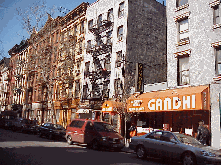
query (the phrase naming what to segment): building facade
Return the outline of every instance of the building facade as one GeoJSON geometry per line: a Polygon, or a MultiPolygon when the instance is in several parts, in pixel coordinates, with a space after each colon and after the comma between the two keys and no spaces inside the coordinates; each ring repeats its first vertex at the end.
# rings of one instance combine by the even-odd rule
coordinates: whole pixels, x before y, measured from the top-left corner
{"type": "MultiPolygon", "coordinates": [[[[99,0],[87,7],[86,15],[87,19],[85,40],[86,42],[86,53],[84,59],[85,64],[83,69],[84,75],[84,80],[82,84],[82,100],[83,108],[88,109],[87,112],[93,111],[93,113],[88,115],[91,119],[93,115],[96,119],[100,114],[104,118],[106,114],[111,112],[102,111],[102,105],[105,100],[110,100],[124,102],[133,91],[140,92],[144,92],[143,88],[144,84],[150,84],[156,82],[161,82],[166,81],[166,17],[165,6],[154,0],[130,1],[132,0],[114,0],[110,1],[104,0],[99,0]]],[[[121,118],[117,115],[113,114],[113,118],[121,118]]],[[[123,112],[124,106],[122,110],[118,109],[123,112]]]]}
{"type": "MultiPolygon", "coordinates": [[[[203,85],[209,86],[209,94],[202,97],[209,98],[209,103],[205,102],[206,104],[210,104],[209,108],[201,111],[192,112],[186,111],[187,113],[191,113],[189,117],[195,119],[193,125],[197,125],[198,120],[203,119],[208,126],[212,134],[211,145],[218,148],[218,142],[220,142],[221,132],[220,119],[221,108],[220,110],[221,80],[221,12],[221,4],[220,0],[194,1],[184,0],[186,1],[178,0],[171,0],[167,2],[167,68],[167,80],[169,88],[178,88],[182,87],[189,88],[195,86],[197,87],[203,85]]],[[[197,130],[197,126],[193,127],[197,130]]]]}
{"type": "Polygon", "coordinates": [[[9,99],[8,104],[8,110],[12,110],[17,112],[18,116],[18,117],[22,117],[22,113],[25,97],[25,82],[26,78],[25,71],[26,66],[25,63],[27,57],[27,53],[28,41],[23,39],[19,45],[16,44],[13,48],[8,51],[9,55],[11,56],[9,66],[10,67],[9,72],[9,78],[8,98],[9,99]]]}
{"type": "Polygon", "coordinates": [[[0,82],[0,111],[4,111],[7,110],[8,106],[7,108],[8,102],[8,86],[9,70],[9,63],[10,59],[4,57],[0,62],[0,68],[1,72],[0,73],[1,77],[0,82]]]}

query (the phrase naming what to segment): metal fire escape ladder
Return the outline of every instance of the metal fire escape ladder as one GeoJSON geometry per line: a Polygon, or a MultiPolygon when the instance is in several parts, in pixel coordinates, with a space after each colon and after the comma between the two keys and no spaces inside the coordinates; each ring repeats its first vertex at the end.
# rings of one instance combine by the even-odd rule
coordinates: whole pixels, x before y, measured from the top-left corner
{"type": "Polygon", "coordinates": [[[93,94],[94,94],[99,98],[101,99],[102,97],[101,89],[99,85],[104,85],[103,83],[99,83],[98,80],[104,78],[104,77],[108,77],[110,76],[110,72],[108,72],[103,68],[101,64],[101,60],[99,58],[102,54],[106,54],[110,52],[112,46],[103,43],[101,33],[105,31],[109,28],[111,27],[112,28],[113,23],[110,21],[104,20],[106,21],[103,21],[101,26],[96,26],[99,28],[93,28],[89,29],[94,35],[97,43],[95,47],[91,48],[90,54],[91,52],[93,59],[94,66],[95,64],[96,66],[95,71],[92,72],[90,78],[90,80],[92,84],[93,89],[92,90],[93,94]]]}

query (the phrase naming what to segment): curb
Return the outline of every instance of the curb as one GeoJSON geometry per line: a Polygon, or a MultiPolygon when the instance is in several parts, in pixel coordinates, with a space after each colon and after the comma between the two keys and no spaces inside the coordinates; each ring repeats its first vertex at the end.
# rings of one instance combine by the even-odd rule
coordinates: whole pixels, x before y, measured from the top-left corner
{"type": "Polygon", "coordinates": [[[130,153],[134,153],[134,150],[132,150],[128,147],[125,146],[122,150],[123,152],[130,153]]]}

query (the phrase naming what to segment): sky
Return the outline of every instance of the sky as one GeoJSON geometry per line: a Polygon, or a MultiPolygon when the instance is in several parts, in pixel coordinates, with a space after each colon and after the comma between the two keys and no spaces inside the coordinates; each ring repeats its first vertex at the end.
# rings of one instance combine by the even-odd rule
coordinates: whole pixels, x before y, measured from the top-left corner
{"type": "MultiPolygon", "coordinates": [[[[22,28],[21,20],[20,22],[19,19],[20,18],[16,9],[20,8],[24,11],[27,11],[28,7],[33,5],[33,3],[37,1],[35,0],[0,0],[0,60],[4,57],[10,58],[9,57],[8,52],[14,45],[19,44],[20,44],[21,40],[26,39],[29,37],[29,36],[26,30],[22,28]]],[[[61,7],[65,10],[66,9],[71,11],[72,10],[83,2],[87,2],[91,4],[92,3],[96,1],[97,0],[85,0],[87,1],[79,0],[43,0],[46,2],[46,6],[50,9],[53,5],[57,8],[61,7]]],[[[164,5],[166,0],[156,0],[161,3],[164,1],[164,5]]]]}

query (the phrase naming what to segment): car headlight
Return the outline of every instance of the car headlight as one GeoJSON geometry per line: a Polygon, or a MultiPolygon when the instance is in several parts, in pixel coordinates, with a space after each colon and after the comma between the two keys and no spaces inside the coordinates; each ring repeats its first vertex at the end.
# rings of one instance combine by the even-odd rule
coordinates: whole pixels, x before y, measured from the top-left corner
{"type": "Polygon", "coordinates": [[[103,141],[107,141],[107,137],[101,137],[101,139],[99,140],[103,141]]]}
{"type": "Polygon", "coordinates": [[[215,157],[217,156],[213,153],[205,151],[201,151],[203,156],[214,157],[215,157]]]}

